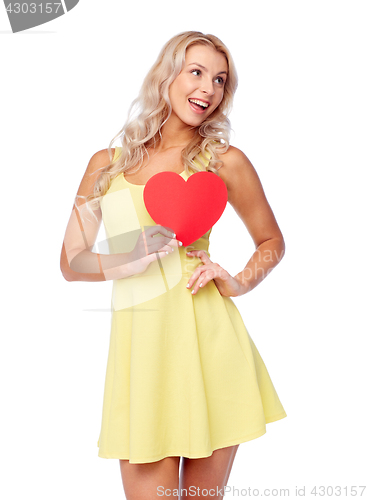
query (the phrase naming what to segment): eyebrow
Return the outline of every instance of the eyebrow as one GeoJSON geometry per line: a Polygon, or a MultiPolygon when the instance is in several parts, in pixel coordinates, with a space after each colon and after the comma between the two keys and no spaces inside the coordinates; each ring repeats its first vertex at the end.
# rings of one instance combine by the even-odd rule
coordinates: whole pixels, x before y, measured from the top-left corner
{"type": "MultiPolygon", "coordinates": [[[[188,66],[191,65],[196,65],[205,70],[206,72],[207,70],[207,68],[206,68],[200,64],[195,62],[193,63],[188,64],[188,66]]],[[[225,75],[229,74],[225,71],[221,71],[223,72],[219,72],[218,75],[221,74],[227,74],[225,75]]]]}

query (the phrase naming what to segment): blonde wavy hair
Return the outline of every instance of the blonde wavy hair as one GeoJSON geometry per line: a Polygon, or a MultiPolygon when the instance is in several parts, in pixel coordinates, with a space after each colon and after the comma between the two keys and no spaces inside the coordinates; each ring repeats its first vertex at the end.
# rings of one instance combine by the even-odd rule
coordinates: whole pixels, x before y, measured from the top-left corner
{"type": "Polygon", "coordinates": [[[229,147],[229,140],[231,128],[228,116],[232,108],[234,95],[238,84],[237,74],[231,54],[227,48],[220,39],[213,35],[194,31],[187,31],[179,34],[170,39],[163,47],[156,61],[144,79],[139,95],[132,103],[129,109],[126,123],[110,142],[108,149],[111,163],[101,168],[101,172],[94,185],[94,191],[85,198],[89,209],[89,203],[93,209],[98,208],[100,199],[106,194],[113,179],[123,172],[130,170],[138,164],[138,170],[142,165],[144,156],[149,154],[147,149],[159,143],[161,136],[161,129],[171,115],[172,109],[169,97],[169,88],[171,84],[180,73],[184,65],[186,52],[190,46],[200,44],[206,45],[225,55],[228,65],[228,74],[221,103],[195,131],[193,138],[183,150],[181,155],[186,174],[189,168],[195,172],[205,169],[218,175],[215,166],[221,163],[218,157],[218,152],[225,153],[229,147]],[[122,150],[118,158],[113,161],[111,148],[117,140],[121,140],[122,150]],[[207,166],[201,159],[209,156],[210,160],[207,166]],[[194,160],[204,168],[199,169],[194,160]]]}

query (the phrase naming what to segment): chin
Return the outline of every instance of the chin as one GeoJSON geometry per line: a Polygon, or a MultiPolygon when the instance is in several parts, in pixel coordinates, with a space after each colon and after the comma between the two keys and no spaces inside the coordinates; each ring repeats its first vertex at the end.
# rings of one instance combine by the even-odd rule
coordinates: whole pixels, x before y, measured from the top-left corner
{"type": "Polygon", "coordinates": [[[192,118],[186,120],[182,120],[184,123],[190,126],[195,127],[200,127],[203,122],[209,117],[207,115],[204,119],[204,117],[192,118]]]}
{"type": "Polygon", "coordinates": [[[174,112],[173,111],[172,115],[175,115],[182,123],[183,124],[190,127],[196,127],[194,128],[200,127],[202,123],[206,120],[207,120],[210,115],[206,115],[206,113],[204,117],[203,115],[194,116],[190,113],[188,114],[184,113],[184,112],[179,114],[174,112]]]}
{"type": "Polygon", "coordinates": [[[197,128],[201,126],[204,121],[203,119],[202,121],[198,122],[199,121],[186,122],[186,123],[188,126],[197,128]]]}

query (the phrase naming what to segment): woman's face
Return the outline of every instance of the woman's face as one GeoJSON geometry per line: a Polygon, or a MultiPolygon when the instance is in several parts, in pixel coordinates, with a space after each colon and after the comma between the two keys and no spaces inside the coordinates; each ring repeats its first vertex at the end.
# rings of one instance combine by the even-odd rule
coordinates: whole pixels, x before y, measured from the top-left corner
{"type": "Polygon", "coordinates": [[[219,105],[223,98],[225,84],[228,73],[228,64],[225,56],[211,47],[203,45],[193,45],[188,48],[186,52],[184,67],[180,73],[170,86],[169,91],[169,95],[172,107],[172,115],[178,117],[184,124],[196,127],[200,125],[219,105]]]}

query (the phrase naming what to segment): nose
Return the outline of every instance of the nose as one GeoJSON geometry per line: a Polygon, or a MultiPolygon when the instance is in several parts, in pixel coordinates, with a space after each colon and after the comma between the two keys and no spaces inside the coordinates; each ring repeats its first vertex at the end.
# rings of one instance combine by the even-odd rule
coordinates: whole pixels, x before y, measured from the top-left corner
{"type": "Polygon", "coordinates": [[[211,96],[215,93],[214,86],[212,80],[208,78],[202,81],[201,91],[206,94],[210,96],[211,96]]]}

